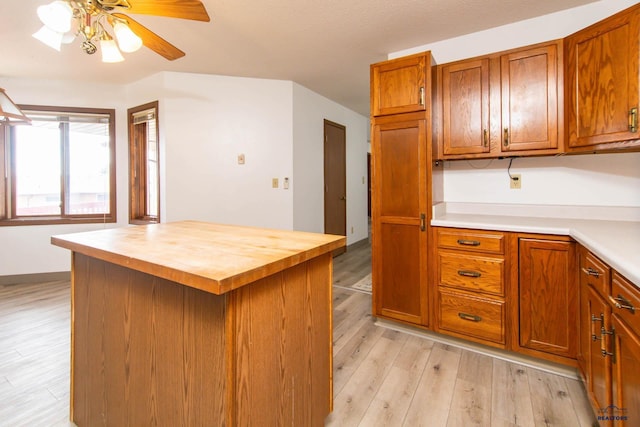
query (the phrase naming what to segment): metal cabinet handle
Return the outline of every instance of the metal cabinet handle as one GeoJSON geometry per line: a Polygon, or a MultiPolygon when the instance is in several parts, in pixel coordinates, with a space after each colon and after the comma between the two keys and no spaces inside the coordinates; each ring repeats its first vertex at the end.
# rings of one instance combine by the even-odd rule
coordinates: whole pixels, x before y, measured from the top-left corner
{"type": "Polygon", "coordinates": [[[419,91],[420,105],[423,106],[425,105],[425,91],[424,87],[420,87],[419,91]]]}
{"type": "Polygon", "coordinates": [[[459,311],[458,315],[461,319],[470,321],[475,322],[479,322],[483,319],[481,317],[476,315],[460,312],[459,311]]]}
{"type": "Polygon", "coordinates": [[[425,231],[426,227],[426,215],[423,213],[421,213],[420,216],[420,229],[421,231],[425,231]]]}
{"type": "MultiPolygon", "coordinates": [[[[594,323],[599,321],[600,323],[600,331],[602,331],[604,324],[604,315],[601,313],[600,317],[596,317],[595,315],[591,314],[591,322],[594,323]]],[[[591,337],[594,342],[602,339],[602,332],[599,336],[593,333],[593,328],[591,328],[591,333],[592,331],[591,337]]]]}
{"type": "Polygon", "coordinates": [[[509,145],[509,133],[508,128],[504,128],[504,139],[503,143],[505,147],[509,145]]]}
{"type": "Polygon", "coordinates": [[[592,267],[586,268],[582,267],[581,270],[586,274],[590,276],[592,276],[596,278],[599,278],[600,274],[600,272],[591,268],[592,267]]]}
{"type": "Polygon", "coordinates": [[[479,241],[473,240],[458,239],[457,242],[459,245],[470,246],[480,246],[481,243],[479,241]]]}
{"type": "Polygon", "coordinates": [[[476,278],[481,277],[481,273],[480,272],[465,270],[458,270],[457,274],[461,276],[467,277],[471,277],[476,278]]]}
{"type": "Polygon", "coordinates": [[[629,115],[629,131],[633,133],[637,132],[638,130],[638,109],[639,108],[635,107],[630,110],[629,115]]]}
{"type": "Polygon", "coordinates": [[[484,147],[488,147],[488,133],[487,129],[484,129],[483,132],[483,143],[484,147]]]}
{"type": "Polygon", "coordinates": [[[617,297],[613,297],[609,294],[609,299],[614,306],[619,309],[624,309],[628,310],[633,314],[635,314],[635,308],[632,303],[625,298],[619,294],[618,295],[617,297]]]}

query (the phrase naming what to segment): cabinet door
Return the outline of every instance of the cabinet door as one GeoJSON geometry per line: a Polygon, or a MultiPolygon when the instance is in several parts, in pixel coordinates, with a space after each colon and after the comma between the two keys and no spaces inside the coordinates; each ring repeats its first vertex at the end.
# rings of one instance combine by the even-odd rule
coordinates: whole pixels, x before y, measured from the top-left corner
{"type": "Polygon", "coordinates": [[[419,111],[424,111],[426,107],[425,99],[426,81],[426,65],[430,64],[426,53],[383,62],[371,65],[371,115],[378,116],[419,111]]]}
{"type": "Polygon", "coordinates": [[[484,58],[450,64],[440,67],[441,79],[443,134],[443,155],[451,155],[485,153],[490,152],[489,69],[489,58],[484,58]]]}
{"type": "MultiPolygon", "coordinates": [[[[586,286],[581,289],[585,292],[586,312],[586,317],[583,321],[582,336],[587,338],[587,347],[583,350],[586,364],[586,373],[587,381],[586,388],[595,409],[607,408],[611,401],[611,386],[610,359],[602,350],[608,351],[607,344],[607,337],[602,332],[603,326],[607,331],[610,327],[610,310],[607,302],[590,286],[586,286]]],[[[605,420],[601,420],[601,425],[611,425],[605,420]]]]}
{"type": "Polygon", "coordinates": [[[426,120],[414,120],[405,122],[381,124],[373,126],[372,153],[373,166],[372,195],[372,246],[373,302],[376,315],[427,326],[427,219],[427,186],[432,184],[427,183],[426,120]]]}
{"type": "Polygon", "coordinates": [[[614,416],[614,426],[625,426],[638,425],[640,421],[640,339],[617,314],[612,316],[612,324],[614,331],[614,338],[615,346],[613,360],[613,405],[608,412],[614,416]]]}
{"type": "Polygon", "coordinates": [[[558,95],[560,89],[558,83],[558,43],[511,53],[501,57],[502,124],[501,141],[501,152],[508,152],[526,150],[553,149],[558,148],[558,95]]]}
{"type": "Polygon", "coordinates": [[[544,352],[572,359],[576,358],[578,339],[578,288],[576,284],[576,268],[575,243],[567,241],[554,241],[523,238],[519,241],[520,295],[519,307],[520,325],[520,345],[526,348],[544,352]]]}
{"type": "Polygon", "coordinates": [[[568,138],[570,147],[583,147],[607,143],[640,139],[637,126],[631,126],[633,120],[637,123],[639,91],[639,70],[638,66],[640,53],[640,6],[635,6],[574,34],[565,39],[566,87],[568,138]]]}

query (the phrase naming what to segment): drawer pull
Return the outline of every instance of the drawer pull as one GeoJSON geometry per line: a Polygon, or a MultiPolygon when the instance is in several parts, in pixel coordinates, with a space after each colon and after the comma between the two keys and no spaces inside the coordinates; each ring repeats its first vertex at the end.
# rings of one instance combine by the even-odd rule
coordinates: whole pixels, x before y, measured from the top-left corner
{"type": "Polygon", "coordinates": [[[616,308],[621,309],[625,309],[629,310],[632,314],[635,314],[635,308],[632,304],[632,303],[622,296],[618,294],[619,295],[615,298],[609,295],[609,299],[613,305],[615,305],[616,308]]]}
{"type": "Polygon", "coordinates": [[[480,241],[474,240],[472,240],[458,239],[457,242],[459,245],[470,246],[480,246],[480,241]]]}
{"type": "Polygon", "coordinates": [[[581,267],[583,268],[581,268],[584,273],[590,276],[592,276],[596,278],[599,278],[600,274],[601,273],[596,270],[590,267],[588,268],[581,267]]]}
{"type": "Polygon", "coordinates": [[[479,322],[483,319],[480,316],[459,312],[458,315],[461,319],[470,321],[475,322],[479,322]]]}
{"type": "Polygon", "coordinates": [[[468,277],[476,278],[481,277],[481,273],[480,272],[464,270],[458,270],[457,274],[461,276],[468,277]]]}

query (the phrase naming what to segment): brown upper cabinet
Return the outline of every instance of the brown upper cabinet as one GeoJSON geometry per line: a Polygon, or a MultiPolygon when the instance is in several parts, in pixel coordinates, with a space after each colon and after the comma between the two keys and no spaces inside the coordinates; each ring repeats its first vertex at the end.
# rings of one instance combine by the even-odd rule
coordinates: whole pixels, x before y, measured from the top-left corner
{"type": "Polygon", "coordinates": [[[480,58],[448,64],[438,68],[438,88],[441,92],[442,118],[442,152],[443,156],[485,153],[490,152],[489,141],[490,124],[489,99],[489,58],[480,58]]]}
{"type": "Polygon", "coordinates": [[[640,147],[640,135],[638,131],[640,33],[640,3],[565,38],[567,136],[569,151],[588,151],[640,147]]]}
{"type": "Polygon", "coordinates": [[[422,111],[426,111],[425,92],[427,85],[427,64],[432,65],[426,53],[422,53],[371,65],[371,116],[379,116],[422,111]]]}
{"type": "Polygon", "coordinates": [[[438,140],[436,147],[436,158],[444,159],[479,158],[518,155],[556,154],[562,151],[562,101],[562,41],[554,41],[476,58],[440,65],[437,74],[437,89],[440,111],[435,112],[438,140]]]}

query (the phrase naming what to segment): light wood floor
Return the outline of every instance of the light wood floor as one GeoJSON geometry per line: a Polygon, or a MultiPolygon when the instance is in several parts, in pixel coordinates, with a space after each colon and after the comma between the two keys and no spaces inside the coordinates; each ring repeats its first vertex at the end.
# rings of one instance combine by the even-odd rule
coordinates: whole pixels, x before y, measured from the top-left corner
{"type": "MultiPolygon", "coordinates": [[[[376,326],[371,316],[371,295],[347,288],[370,272],[370,247],[366,244],[358,244],[334,260],[334,411],[326,420],[326,426],[562,426],[591,426],[595,422],[582,385],[577,381],[431,341],[424,338],[376,326]]],[[[69,401],[70,293],[68,281],[31,284],[0,285],[0,426],[74,426],[68,421],[69,401]]]]}

